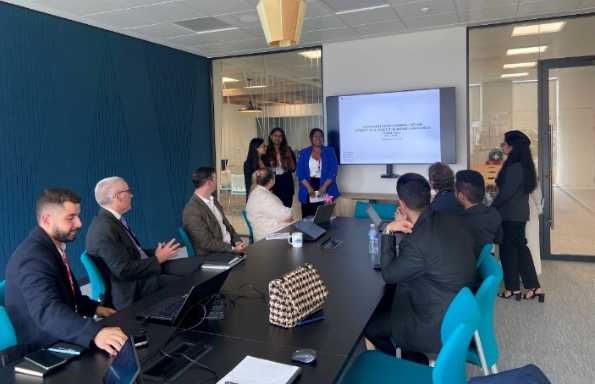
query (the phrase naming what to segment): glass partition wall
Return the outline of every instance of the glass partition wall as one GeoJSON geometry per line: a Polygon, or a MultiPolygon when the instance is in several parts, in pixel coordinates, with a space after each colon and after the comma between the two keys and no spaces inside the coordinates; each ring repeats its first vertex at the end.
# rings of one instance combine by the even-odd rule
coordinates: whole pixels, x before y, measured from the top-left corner
{"type": "Polygon", "coordinates": [[[595,253],[595,237],[591,234],[595,226],[595,150],[595,73],[591,66],[573,70],[552,69],[541,81],[546,82],[547,98],[541,98],[541,103],[547,103],[547,110],[540,103],[539,64],[553,59],[582,57],[595,55],[595,15],[577,16],[485,27],[471,28],[468,35],[469,53],[469,166],[481,172],[492,190],[495,177],[501,166],[500,144],[506,131],[514,129],[522,131],[530,137],[532,150],[540,179],[540,192],[544,192],[545,200],[540,200],[539,194],[534,194],[532,219],[527,229],[532,251],[541,252],[541,257],[569,258],[576,259],[579,254],[590,260],[595,253]],[[537,215],[542,207],[551,207],[551,216],[539,219],[537,215]],[[541,119],[540,126],[539,111],[546,111],[548,116],[541,119]]]}
{"type": "MultiPolygon", "coordinates": [[[[228,218],[239,234],[248,235],[248,229],[240,213],[245,207],[247,193],[244,183],[243,164],[246,159],[249,143],[252,138],[259,137],[267,141],[270,131],[279,126],[285,133],[289,144],[296,154],[301,149],[310,145],[308,135],[311,129],[317,127],[323,129],[322,74],[321,70],[322,48],[309,48],[295,51],[219,59],[213,61],[213,95],[216,153],[219,190],[218,196],[228,218]]],[[[295,195],[293,207],[296,218],[300,213],[295,195]]]]}

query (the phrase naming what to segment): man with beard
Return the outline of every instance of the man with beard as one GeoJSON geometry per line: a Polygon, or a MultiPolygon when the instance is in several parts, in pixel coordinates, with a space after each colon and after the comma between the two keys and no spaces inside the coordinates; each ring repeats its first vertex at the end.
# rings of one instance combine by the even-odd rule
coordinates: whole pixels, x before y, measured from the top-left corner
{"type": "Polygon", "coordinates": [[[112,355],[116,354],[128,339],[119,327],[102,327],[91,318],[95,315],[106,317],[114,313],[113,309],[105,307],[87,297],[82,295],[69,265],[66,253],[66,243],[73,241],[82,225],[80,218],[80,197],[66,189],[54,188],[43,191],[37,201],[36,212],[38,225],[17,248],[11,257],[6,270],[6,281],[5,304],[17,334],[17,340],[26,352],[49,346],[61,340],[87,347],[94,345],[112,355]]]}

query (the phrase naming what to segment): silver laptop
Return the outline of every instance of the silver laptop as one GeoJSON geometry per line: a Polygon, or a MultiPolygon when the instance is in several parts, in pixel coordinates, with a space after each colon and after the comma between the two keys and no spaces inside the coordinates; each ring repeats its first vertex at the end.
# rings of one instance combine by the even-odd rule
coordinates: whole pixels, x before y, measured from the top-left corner
{"type": "Polygon", "coordinates": [[[366,211],[369,217],[379,232],[384,232],[384,230],[389,221],[383,221],[375,210],[372,205],[369,205],[369,206],[366,211]]]}

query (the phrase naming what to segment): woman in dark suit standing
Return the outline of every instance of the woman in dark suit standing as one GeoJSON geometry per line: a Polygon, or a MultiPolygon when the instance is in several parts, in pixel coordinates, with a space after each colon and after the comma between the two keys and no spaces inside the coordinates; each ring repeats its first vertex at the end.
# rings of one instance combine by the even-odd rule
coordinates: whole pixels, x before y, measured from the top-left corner
{"type": "Polygon", "coordinates": [[[322,197],[326,194],[331,195],[335,200],[340,194],[336,183],[336,179],[338,168],[338,163],[334,149],[323,145],[324,141],[323,131],[318,128],[313,128],[310,132],[309,137],[312,145],[300,151],[297,173],[299,181],[299,199],[302,205],[302,217],[305,217],[314,215],[318,206],[325,202],[310,203],[310,197],[314,197],[317,190],[322,197]]]}
{"type": "Polygon", "coordinates": [[[251,190],[252,176],[254,172],[258,169],[264,168],[265,166],[262,158],[265,154],[267,150],[267,146],[263,138],[253,138],[250,142],[247,157],[244,163],[243,168],[245,181],[246,193],[246,200],[247,200],[251,190]]]}
{"type": "Polygon", "coordinates": [[[265,166],[269,166],[275,171],[275,184],[272,191],[277,196],[278,196],[286,207],[291,207],[293,202],[294,188],[293,173],[296,167],[296,160],[295,155],[287,142],[286,137],[282,129],[277,127],[270,132],[268,140],[268,149],[264,160],[265,166]]]}
{"type": "Polygon", "coordinates": [[[544,301],[545,295],[539,284],[530,250],[527,245],[525,230],[526,223],[529,219],[529,194],[537,187],[537,178],[530,148],[530,139],[520,131],[513,130],[505,133],[504,141],[501,145],[503,150],[507,157],[497,177],[496,182],[498,193],[492,204],[499,212],[502,218],[503,237],[501,247],[501,257],[504,276],[505,289],[499,296],[506,299],[513,297],[520,301],[521,295],[519,275],[527,291],[524,296],[525,299],[533,299],[538,296],[540,302],[544,301]]]}

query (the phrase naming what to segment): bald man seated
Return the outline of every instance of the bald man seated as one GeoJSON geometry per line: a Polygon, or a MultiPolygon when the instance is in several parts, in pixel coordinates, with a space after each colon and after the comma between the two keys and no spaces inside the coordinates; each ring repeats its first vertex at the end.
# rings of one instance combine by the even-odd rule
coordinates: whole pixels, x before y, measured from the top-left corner
{"type": "Polygon", "coordinates": [[[121,309],[169,284],[179,282],[180,276],[187,275],[200,269],[200,260],[193,258],[170,260],[180,251],[180,244],[174,239],[158,244],[156,248],[151,250],[143,248],[124,216],[132,207],[133,194],[127,182],[122,177],[109,177],[98,181],[95,190],[95,197],[100,208],[87,233],[86,242],[86,249],[89,256],[96,260],[102,261],[110,274],[110,302],[117,309],[121,309]]]}

